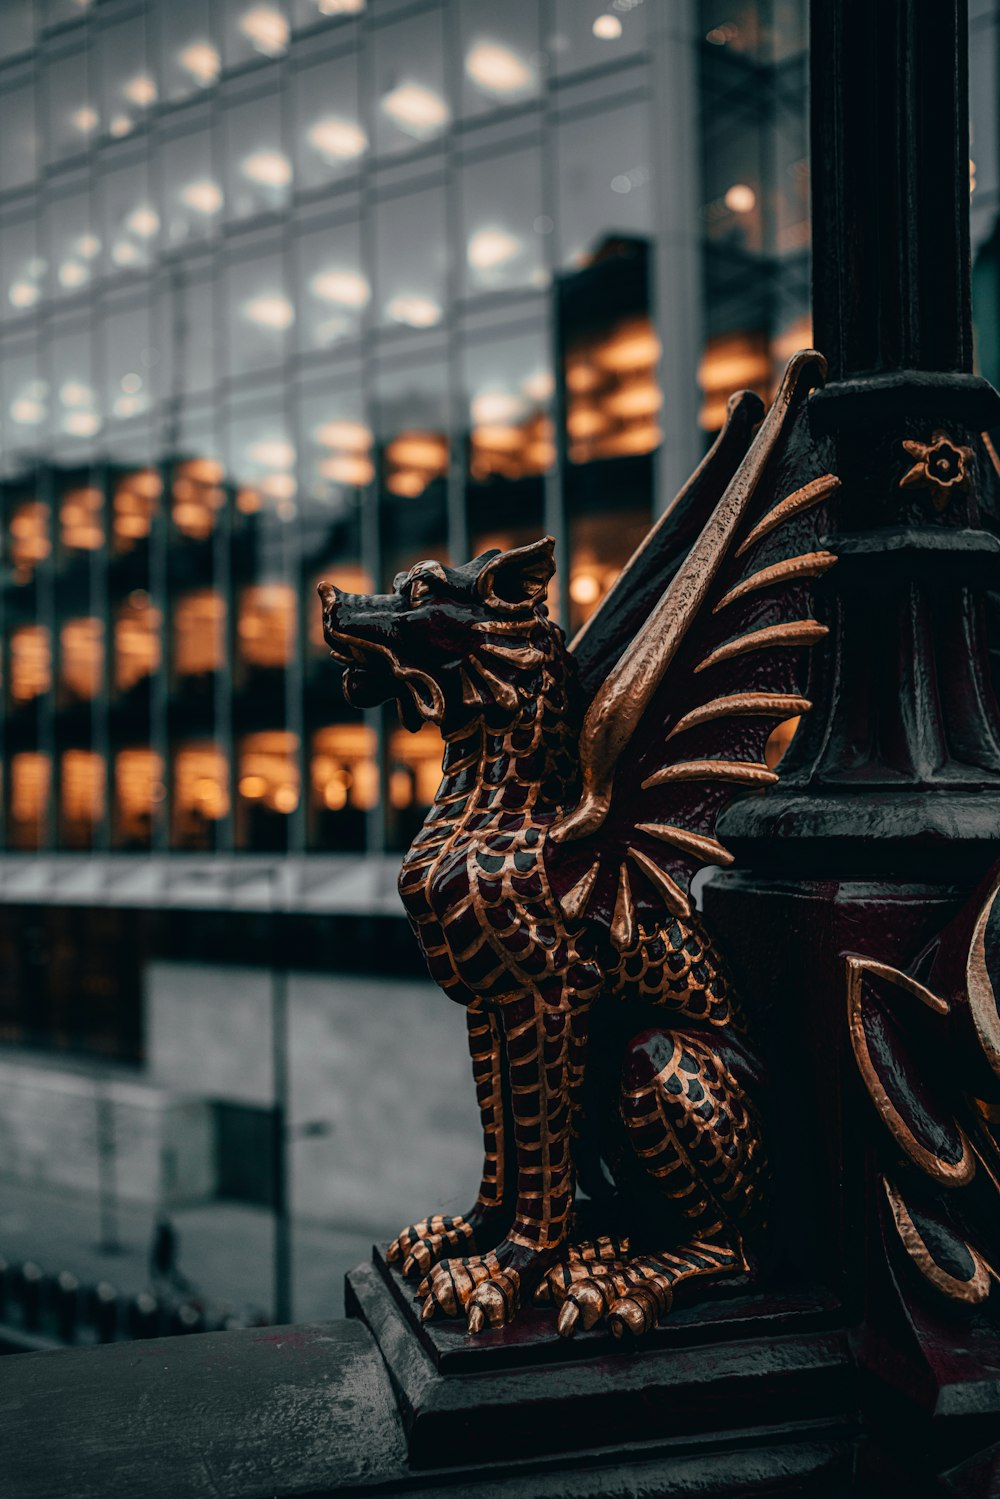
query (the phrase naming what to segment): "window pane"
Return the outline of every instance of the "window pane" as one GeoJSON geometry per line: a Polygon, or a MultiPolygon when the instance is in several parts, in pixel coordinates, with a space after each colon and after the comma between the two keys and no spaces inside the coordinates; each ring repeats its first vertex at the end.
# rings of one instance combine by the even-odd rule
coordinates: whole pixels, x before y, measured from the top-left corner
{"type": "Polygon", "coordinates": [[[145,26],[142,17],[135,17],[99,31],[99,57],[102,92],[102,126],[115,138],[126,136],[140,122],[157,99],[157,85],[147,64],[145,26]]]}
{"type": "Polygon", "coordinates": [[[87,52],[82,50],[50,61],[46,70],[45,80],[47,107],[47,135],[48,161],[56,162],[86,150],[93,142],[100,126],[100,119],[95,92],[89,74],[87,52]]]}
{"type": "Polygon", "coordinates": [[[229,774],[225,755],[217,744],[207,741],[186,741],[175,748],[172,757],[171,843],[173,847],[195,851],[208,851],[214,849],[219,841],[221,822],[229,813],[229,774]]]}
{"type": "Polygon", "coordinates": [[[491,546],[511,547],[524,544],[540,536],[544,512],[543,476],[554,460],[552,430],[547,408],[553,384],[543,332],[508,338],[474,342],[466,348],[464,363],[469,430],[469,484],[468,491],[470,550],[474,555],[491,546]]]}
{"type": "Polygon", "coordinates": [[[444,315],[447,279],[447,258],[445,234],[445,190],[439,187],[382,202],[377,206],[375,218],[377,297],[377,319],[380,324],[427,328],[438,324],[444,315]]]}
{"type": "MultiPolygon", "coordinates": [[[[5,92],[3,102],[4,134],[4,148],[0,156],[0,191],[7,191],[24,186],[36,178],[39,168],[39,144],[35,118],[35,88],[30,83],[5,92]]],[[[0,33],[7,27],[7,18],[5,13],[0,33]]]]}
{"type": "Polygon", "coordinates": [[[226,273],[227,332],[229,373],[232,378],[249,371],[267,368],[281,362],[284,357],[294,316],[294,309],[285,288],[282,259],[278,253],[231,264],[226,273]]]}
{"type": "Polygon", "coordinates": [[[119,168],[103,177],[100,184],[101,216],[105,246],[104,267],[109,274],[147,269],[153,262],[160,229],[160,219],[151,197],[146,162],[141,160],[119,168]]]}
{"type": "Polygon", "coordinates": [[[211,24],[211,11],[202,0],[170,0],[169,4],[156,5],[153,9],[160,28],[161,91],[165,98],[174,101],[184,98],[212,85],[219,76],[221,61],[211,24]]]}
{"type": "Polygon", "coordinates": [[[50,630],[44,625],[24,625],[13,630],[10,639],[10,700],[13,707],[32,702],[50,690],[52,677],[52,655],[50,630]]]}
{"type": "Polygon", "coordinates": [[[382,155],[403,153],[439,137],[447,127],[451,112],[446,98],[444,65],[445,47],[441,10],[423,11],[411,19],[383,27],[374,33],[374,78],[376,150],[382,155]]]}
{"type": "Polygon", "coordinates": [[[109,420],[125,421],[149,412],[154,399],[149,307],[144,304],[136,307],[109,311],[105,314],[103,334],[104,374],[103,406],[109,420]]]}
{"type": "Polygon", "coordinates": [[[467,294],[529,286],[545,286],[548,278],[544,263],[543,236],[535,226],[548,227],[542,216],[541,152],[534,147],[507,155],[464,164],[462,171],[462,198],[465,254],[464,275],[467,294]]]}
{"type": "Polygon", "coordinates": [[[40,451],[47,434],[49,399],[49,387],[41,372],[39,352],[34,345],[7,347],[0,369],[3,391],[3,447],[6,457],[27,461],[40,451]]]}
{"type": "Polygon", "coordinates": [[[257,537],[260,551],[277,565],[285,543],[284,526],[296,516],[296,452],[292,433],[282,407],[280,390],[273,390],[240,402],[229,415],[228,467],[237,488],[236,505],[240,514],[260,516],[257,537]]]}
{"type": "Polygon", "coordinates": [[[368,148],[367,134],[361,124],[358,101],[358,56],[353,54],[329,59],[301,70],[295,75],[296,166],[298,185],[303,188],[314,188],[356,172],[368,148]]]}
{"type": "Polygon", "coordinates": [[[364,310],[370,299],[370,284],[362,269],[360,227],[356,222],[303,233],[298,242],[297,249],[299,298],[298,344],[301,351],[323,348],[360,335],[364,310]]]}
{"type": "Polygon", "coordinates": [[[292,166],[282,148],[280,96],[273,94],[232,106],[224,115],[227,166],[226,211],[229,218],[238,219],[280,209],[288,201],[292,180],[292,166]]]}
{"type": "Polygon", "coordinates": [[[238,774],[236,812],[236,840],[238,849],[281,850],[287,847],[289,815],[298,807],[300,797],[299,740],[296,734],[283,730],[274,729],[245,736],[238,747],[238,774]]]}
{"type": "MultiPolygon", "coordinates": [[[[93,701],[100,691],[102,682],[104,647],[102,622],[97,617],[83,617],[67,621],[60,629],[60,703],[93,701]]],[[[84,510],[77,495],[71,494],[68,498],[72,506],[84,510]]],[[[69,507],[64,501],[63,512],[69,507]]]]}
{"type": "Polygon", "coordinates": [[[154,810],[164,797],[164,767],[162,757],[146,747],[121,750],[115,758],[114,781],[113,843],[117,849],[141,851],[150,847],[154,810]]]}
{"type": "Polygon", "coordinates": [[[159,361],[156,366],[159,389],[172,401],[183,401],[187,397],[213,390],[216,382],[216,348],[215,333],[216,301],[215,283],[203,277],[191,278],[185,267],[177,266],[168,285],[163,288],[157,304],[157,328],[155,344],[159,361]]]}
{"type": "Polygon", "coordinates": [[[215,231],[223,205],[223,191],[214,174],[211,153],[211,139],[207,129],[165,140],[161,152],[163,195],[164,229],[167,244],[171,246],[209,239],[215,231]]]}
{"type": "Polygon", "coordinates": [[[3,294],[0,298],[0,318],[12,320],[27,313],[39,303],[43,294],[45,264],[38,252],[36,219],[31,218],[7,223],[0,232],[0,274],[3,294]]]}
{"type": "Polygon", "coordinates": [[[47,204],[44,214],[48,267],[48,294],[53,297],[70,296],[89,286],[96,274],[97,260],[101,250],[101,240],[92,227],[90,194],[84,190],[62,193],[47,204]]]}
{"type": "Polygon", "coordinates": [[[28,50],[33,45],[35,29],[32,0],[4,0],[3,13],[3,24],[0,28],[0,58],[11,57],[28,50]]]}
{"type": "Polygon", "coordinates": [[[293,23],[296,28],[305,28],[325,19],[333,21],[360,15],[366,9],[366,0],[292,0],[292,13],[293,23]]]}
{"type": "Polygon", "coordinates": [[[559,124],[557,134],[561,263],[568,266],[585,263],[604,238],[620,234],[650,233],[652,226],[652,201],[647,109],[643,104],[630,104],[559,124]]]}
{"type": "Polygon", "coordinates": [[[539,7],[536,0],[508,0],[500,7],[493,0],[461,0],[460,16],[462,63],[462,112],[466,117],[484,113],[505,105],[517,104],[538,96],[541,90],[542,68],[539,28],[539,7]]]}
{"type": "Polygon", "coordinates": [[[383,545],[384,583],[388,585],[395,573],[423,558],[442,558],[447,552],[446,478],[449,460],[447,412],[447,369],[443,362],[426,361],[409,368],[384,370],[377,378],[376,391],[384,489],[380,510],[383,545]]]}
{"type": "Polygon", "coordinates": [[[316,381],[300,393],[296,406],[299,419],[299,445],[306,502],[303,509],[302,546],[307,555],[329,550],[328,532],[339,528],[356,509],[359,501],[358,491],[366,488],[374,479],[373,434],[365,419],[363,396],[354,384],[332,388],[328,378],[316,381]]]}
{"type": "Polygon", "coordinates": [[[9,513],[9,556],[13,571],[14,584],[21,585],[31,582],[38,563],[48,558],[51,552],[48,504],[33,498],[21,498],[14,503],[9,513]]]}
{"type": "Polygon", "coordinates": [[[35,752],[22,752],[13,756],[11,762],[11,788],[8,838],[12,847],[19,850],[31,850],[41,848],[45,840],[51,780],[51,762],[49,756],[35,752]]]}
{"type": "Polygon", "coordinates": [[[616,9],[605,0],[556,0],[555,15],[555,29],[549,44],[557,74],[564,74],[619,61],[643,49],[646,43],[646,6],[616,9]]]}
{"type": "Polygon", "coordinates": [[[285,7],[280,0],[223,0],[223,60],[226,67],[236,66],[251,60],[281,56],[288,47],[289,25],[285,7]]]}
{"type": "MultiPolygon", "coordinates": [[[[53,437],[82,443],[94,437],[101,427],[101,413],[91,365],[92,341],[86,328],[56,333],[49,343],[47,363],[51,402],[50,420],[53,437]]],[[[80,455],[89,450],[80,448],[80,455]]]]}
{"type": "Polygon", "coordinates": [[[309,847],[327,851],[364,847],[365,814],[378,803],[379,781],[374,730],[360,722],[346,722],[321,727],[312,735],[312,753],[310,769],[309,847]]]}

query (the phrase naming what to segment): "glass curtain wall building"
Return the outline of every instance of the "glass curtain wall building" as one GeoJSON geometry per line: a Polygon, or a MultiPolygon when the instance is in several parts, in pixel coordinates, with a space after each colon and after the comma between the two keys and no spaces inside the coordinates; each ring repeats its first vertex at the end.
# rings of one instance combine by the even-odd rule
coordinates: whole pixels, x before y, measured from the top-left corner
{"type": "Polygon", "coordinates": [[[768,395],[783,359],[808,339],[805,0],[694,4],[692,0],[440,0],[5,0],[0,35],[0,489],[3,503],[2,818],[8,851],[379,852],[407,841],[437,783],[440,746],[431,730],[411,737],[383,715],[347,709],[321,639],[316,580],[369,590],[421,557],[462,558],[552,531],[559,543],[560,589],[552,604],[570,629],[583,621],[720,423],[727,394],[747,384],[768,395]]]}

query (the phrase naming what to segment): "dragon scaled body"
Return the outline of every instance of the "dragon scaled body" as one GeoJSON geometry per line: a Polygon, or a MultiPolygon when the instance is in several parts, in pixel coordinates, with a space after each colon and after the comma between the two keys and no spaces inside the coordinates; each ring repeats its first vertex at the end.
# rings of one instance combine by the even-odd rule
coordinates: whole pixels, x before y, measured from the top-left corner
{"type": "MultiPolygon", "coordinates": [[[[654,532],[604,603],[602,627],[583,631],[570,649],[545,610],[545,594],[554,569],[552,541],[484,556],[458,568],[423,561],[395,579],[391,595],[353,596],[321,584],[326,639],[344,671],[344,694],[359,707],[396,697],[404,724],[438,723],[446,740],[441,788],[401,867],[400,893],[433,978],[464,1009],[484,1139],[483,1181],[471,1211],[459,1217],[432,1216],[403,1230],[389,1252],[418,1283],[423,1315],[464,1315],[472,1332],[509,1323],[526,1299],[556,1304],[563,1335],[605,1319],[618,1335],[652,1328],[688,1282],[751,1273],[767,1195],[766,1152],[758,1105],[762,1064],[688,887],[699,866],[732,862],[716,833],[719,815],[732,796],[773,782],[763,749],[775,725],[809,709],[799,681],[806,648],[826,633],[809,609],[809,584],[837,560],[820,545],[819,515],[838,481],[820,473],[781,492],[789,428],[824,366],[812,353],[797,356],[754,441],[736,446],[725,434],[691,484],[690,550],[669,578],[658,575],[654,532]],[[577,1241],[573,1200],[580,1180],[613,1220],[603,1236],[577,1241]],[[626,595],[642,601],[639,625],[621,606],[626,595]]],[[[747,426],[748,396],[731,407],[747,426]]]]}

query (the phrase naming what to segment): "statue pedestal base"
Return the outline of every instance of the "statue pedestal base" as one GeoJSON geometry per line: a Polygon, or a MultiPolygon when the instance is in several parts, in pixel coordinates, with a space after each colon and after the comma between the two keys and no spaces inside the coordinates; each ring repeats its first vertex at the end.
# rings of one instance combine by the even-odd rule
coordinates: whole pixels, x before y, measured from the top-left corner
{"type": "Polygon", "coordinates": [[[651,1483],[628,1492],[723,1494],[768,1492],[817,1493],[849,1473],[857,1426],[854,1366],[839,1307],[833,1299],[814,1289],[733,1297],[679,1310],[641,1345],[625,1344],[597,1330],[564,1341],[557,1336],[552,1310],[527,1310],[513,1327],[470,1337],[459,1320],[420,1323],[412,1289],[376,1248],[372,1263],[352,1271],[347,1280],[347,1314],[362,1319],[375,1337],[396,1391],[413,1470],[499,1470],[512,1481],[524,1469],[524,1493],[541,1494],[536,1477],[545,1469],[594,1468],[595,1487],[574,1488],[573,1493],[605,1493],[598,1470],[627,1464],[650,1469],[651,1483]]]}

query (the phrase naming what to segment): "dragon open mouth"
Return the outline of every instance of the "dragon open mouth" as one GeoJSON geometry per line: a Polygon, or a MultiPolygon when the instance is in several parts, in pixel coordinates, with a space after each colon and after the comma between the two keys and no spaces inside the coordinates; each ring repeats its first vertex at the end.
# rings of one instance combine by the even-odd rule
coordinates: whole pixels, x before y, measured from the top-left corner
{"type": "Polygon", "coordinates": [[[398,696],[399,717],[405,727],[415,731],[427,719],[439,722],[443,711],[443,700],[437,684],[424,672],[403,666],[388,646],[341,633],[328,627],[325,632],[332,657],[344,666],[343,690],[346,701],[356,708],[371,708],[398,696]],[[410,690],[405,694],[399,694],[400,681],[410,690]]]}

